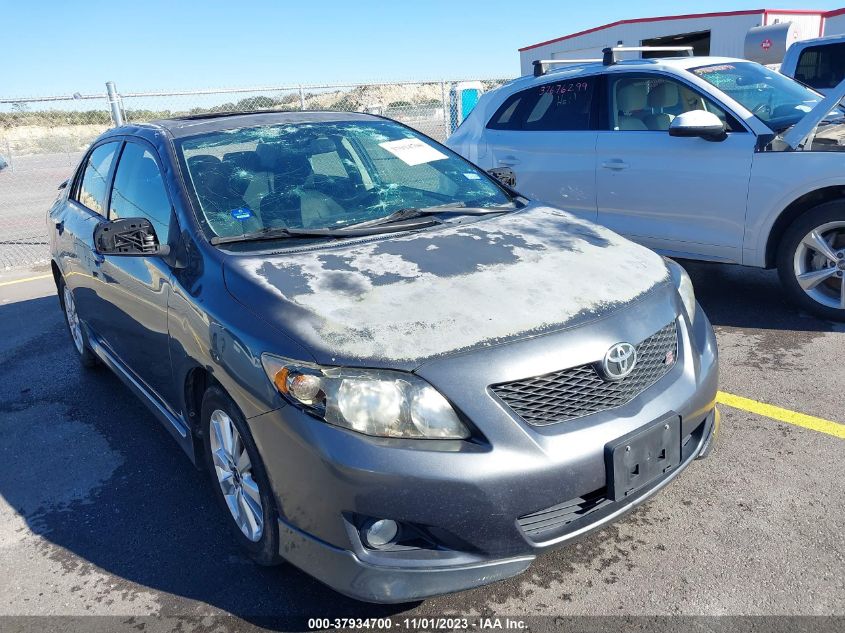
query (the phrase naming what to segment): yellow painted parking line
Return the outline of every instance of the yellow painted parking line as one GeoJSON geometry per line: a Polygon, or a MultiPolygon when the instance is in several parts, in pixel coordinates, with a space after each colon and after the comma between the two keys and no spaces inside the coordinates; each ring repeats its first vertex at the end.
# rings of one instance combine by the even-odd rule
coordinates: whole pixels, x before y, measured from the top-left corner
{"type": "Polygon", "coordinates": [[[42,275],[24,278],[15,280],[0,282],[0,286],[6,286],[21,283],[39,280],[43,279],[52,278],[52,274],[45,274],[42,275]]]}
{"type": "Polygon", "coordinates": [[[782,408],[725,392],[719,391],[717,395],[717,402],[732,407],[747,411],[783,422],[831,435],[845,440],[845,424],[835,422],[782,408]]]}

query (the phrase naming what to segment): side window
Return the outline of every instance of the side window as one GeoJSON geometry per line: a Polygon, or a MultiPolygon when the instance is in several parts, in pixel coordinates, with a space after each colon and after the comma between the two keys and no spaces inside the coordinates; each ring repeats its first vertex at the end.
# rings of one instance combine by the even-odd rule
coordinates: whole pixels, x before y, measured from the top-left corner
{"type": "Polygon", "coordinates": [[[591,118],[592,102],[596,84],[596,77],[582,77],[538,85],[509,97],[496,112],[486,126],[490,129],[530,131],[579,131],[591,129],[591,118]]]}
{"type": "Polygon", "coordinates": [[[610,76],[610,85],[609,96],[611,129],[618,131],[666,131],[674,118],[680,114],[694,110],[703,110],[714,113],[726,124],[729,131],[744,131],[741,125],[723,109],[696,91],[679,82],[656,75],[626,75],[610,76]]]}
{"type": "Polygon", "coordinates": [[[73,197],[84,206],[101,215],[106,216],[105,208],[109,174],[119,142],[111,142],[100,146],[93,150],[89,157],[81,180],[73,197]]]}
{"type": "Polygon", "coordinates": [[[111,196],[110,211],[110,218],[145,217],[152,222],[160,243],[167,243],[171,212],[171,204],[159,168],[151,151],[140,144],[128,142],[125,146],[118,164],[111,196]]]}
{"type": "Polygon", "coordinates": [[[820,46],[808,47],[801,52],[797,63],[795,74],[796,79],[814,88],[823,89],[834,88],[845,76],[845,43],[821,45],[820,46]]]}
{"type": "Polygon", "coordinates": [[[532,100],[530,91],[523,91],[510,96],[500,107],[487,124],[487,129],[504,130],[516,130],[521,129],[521,121],[517,116],[517,110],[522,109],[521,107],[530,100],[532,105],[536,102],[536,98],[532,100]]]}

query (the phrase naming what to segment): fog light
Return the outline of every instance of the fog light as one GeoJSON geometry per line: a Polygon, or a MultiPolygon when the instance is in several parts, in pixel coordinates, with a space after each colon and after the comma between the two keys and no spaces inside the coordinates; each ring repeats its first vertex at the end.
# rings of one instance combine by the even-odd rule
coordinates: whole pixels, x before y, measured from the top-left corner
{"type": "Polygon", "coordinates": [[[367,526],[362,530],[365,542],[369,546],[377,549],[382,548],[392,543],[398,534],[399,530],[399,526],[395,521],[387,519],[381,519],[375,521],[367,526]]]}

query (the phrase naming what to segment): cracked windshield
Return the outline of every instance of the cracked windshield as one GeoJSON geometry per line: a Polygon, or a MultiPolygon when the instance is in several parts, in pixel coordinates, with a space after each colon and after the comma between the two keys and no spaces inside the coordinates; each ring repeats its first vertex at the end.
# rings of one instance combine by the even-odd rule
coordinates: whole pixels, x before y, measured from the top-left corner
{"type": "Polygon", "coordinates": [[[184,139],[179,146],[204,226],[216,237],[238,236],[270,228],[334,229],[379,219],[409,207],[421,209],[443,205],[487,208],[511,206],[510,197],[483,172],[404,127],[387,121],[371,121],[351,123],[315,123],[245,128],[210,133],[184,139]]]}

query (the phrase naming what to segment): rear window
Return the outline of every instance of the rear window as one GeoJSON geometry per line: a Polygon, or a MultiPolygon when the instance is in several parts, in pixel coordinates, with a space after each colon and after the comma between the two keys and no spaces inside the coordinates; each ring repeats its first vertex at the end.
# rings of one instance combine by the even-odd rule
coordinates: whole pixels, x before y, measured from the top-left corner
{"type": "Polygon", "coordinates": [[[591,129],[592,102],[596,83],[596,77],[585,77],[539,85],[515,94],[508,98],[489,121],[487,127],[491,129],[525,131],[575,131],[591,129]]]}
{"type": "Polygon", "coordinates": [[[794,78],[812,87],[822,89],[834,88],[845,76],[845,43],[809,47],[803,50],[799,57],[794,78]]]}

